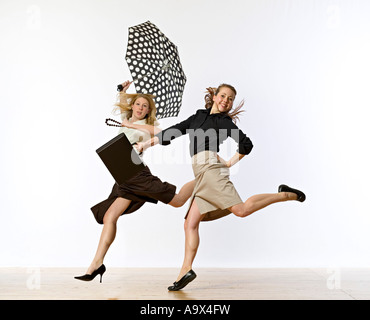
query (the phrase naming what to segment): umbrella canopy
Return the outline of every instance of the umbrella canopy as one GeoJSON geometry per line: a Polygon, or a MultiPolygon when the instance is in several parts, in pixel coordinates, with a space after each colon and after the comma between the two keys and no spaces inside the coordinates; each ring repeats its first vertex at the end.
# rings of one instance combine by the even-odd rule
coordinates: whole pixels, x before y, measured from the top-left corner
{"type": "Polygon", "coordinates": [[[136,92],[155,95],[155,100],[157,108],[157,118],[174,117],[178,115],[181,106],[186,77],[183,71],[180,61],[177,48],[156,26],[149,21],[129,28],[128,43],[126,58],[135,86],[136,92]]]}

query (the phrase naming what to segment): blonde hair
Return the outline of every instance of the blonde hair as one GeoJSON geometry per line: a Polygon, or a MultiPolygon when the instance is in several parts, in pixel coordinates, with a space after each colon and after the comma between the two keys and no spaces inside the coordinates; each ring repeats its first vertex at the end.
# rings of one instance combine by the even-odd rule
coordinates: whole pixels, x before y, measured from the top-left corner
{"type": "MultiPolygon", "coordinates": [[[[232,86],[228,84],[221,84],[218,88],[210,87],[206,89],[205,102],[205,108],[208,109],[212,108],[214,102],[213,101],[213,97],[217,95],[219,92],[221,88],[225,87],[231,89],[234,93],[236,97],[237,94],[236,89],[232,86]]],[[[244,103],[244,100],[242,100],[237,107],[233,108],[229,112],[225,112],[233,121],[235,124],[238,119],[239,121],[239,115],[243,112],[245,112],[245,110],[239,110],[243,107],[244,103]]]]}
{"type": "Polygon", "coordinates": [[[134,94],[128,94],[123,92],[119,92],[117,96],[117,101],[115,104],[114,112],[118,112],[120,114],[125,114],[126,118],[129,119],[132,117],[132,106],[138,98],[143,98],[147,100],[149,104],[149,111],[145,118],[147,125],[153,125],[156,121],[156,107],[153,98],[156,96],[145,94],[140,93],[134,94]]]}

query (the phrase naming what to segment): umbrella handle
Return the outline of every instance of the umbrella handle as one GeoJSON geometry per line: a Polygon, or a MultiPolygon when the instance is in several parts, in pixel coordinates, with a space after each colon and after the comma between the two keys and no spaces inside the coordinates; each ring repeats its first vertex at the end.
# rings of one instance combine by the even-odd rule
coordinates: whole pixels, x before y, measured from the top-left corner
{"type": "Polygon", "coordinates": [[[109,126],[122,127],[121,123],[113,119],[109,118],[105,120],[105,123],[109,126]],[[110,121],[112,122],[114,123],[116,124],[111,124],[107,123],[110,121]]]}
{"type": "MultiPolygon", "coordinates": [[[[121,92],[122,90],[123,92],[123,88],[122,84],[118,84],[120,85],[117,85],[117,91],[121,92]]],[[[128,83],[130,84],[128,85],[130,85],[134,82],[132,81],[128,83]]]]}

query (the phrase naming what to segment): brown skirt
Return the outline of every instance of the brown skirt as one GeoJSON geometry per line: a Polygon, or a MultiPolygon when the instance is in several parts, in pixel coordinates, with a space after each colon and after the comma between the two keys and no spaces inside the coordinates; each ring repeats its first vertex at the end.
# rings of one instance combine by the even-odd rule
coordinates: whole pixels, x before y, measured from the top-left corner
{"type": "Polygon", "coordinates": [[[103,224],[103,219],[105,214],[108,209],[117,198],[121,197],[132,201],[126,210],[121,214],[129,214],[139,209],[146,202],[156,203],[160,201],[167,204],[172,200],[176,193],[176,186],[173,185],[167,182],[163,182],[151,173],[148,167],[147,167],[121,185],[114,184],[111,193],[107,199],[95,205],[91,209],[96,220],[99,224],[103,224]]]}

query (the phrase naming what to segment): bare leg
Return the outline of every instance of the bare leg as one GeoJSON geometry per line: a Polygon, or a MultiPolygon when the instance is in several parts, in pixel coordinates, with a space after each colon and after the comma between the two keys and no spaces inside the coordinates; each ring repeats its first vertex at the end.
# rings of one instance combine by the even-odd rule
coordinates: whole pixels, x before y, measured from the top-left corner
{"type": "Polygon", "coordinates": [[[104,258],[110,246],[114,240],[116,235],[116,224],[118,219],[121,215],[127,208],[132,200],[130,200],[118,197],[112,204],[109,208],[104,216],[103,221],[104,224],[100,239],[96,253],[94,258],[92,262],[87,271],[87,274],[92,274],[92,272],[100,267],[103,263],[104,258]]]}
{"type": "Polygon", "coordinates": [[[179,193],[175,195],[171,201],[168,204],[174,207],[179,207],[183,206],[190,197],[191,196],[195,186],[195,180],[192,180],[184,185],[181,189],[179,193]]]}
{"type": "Polygon", "coordinates": [[[196,203],[195,200],[193,201],[184,225],[185,233],[185,254],[183,264],[180,272],[176,281],[179,281],[186,273],[192,269],[192,264],[196,255],[199,245],[200,241],[199,234],[199,224],[202,218],[196,203]]]}
{"type": "Polygon", "coordinates": [[[233,206],[228,209],[237,216],[241,217],[245,217],[265,207],[274,203],[293,200],[297,200],[297,196],[295,193],[287,192],[279,192],[281,193],[269,194],[263,194],[255,195],[249,198],[243,203],[238,204],[233,206]]]}

